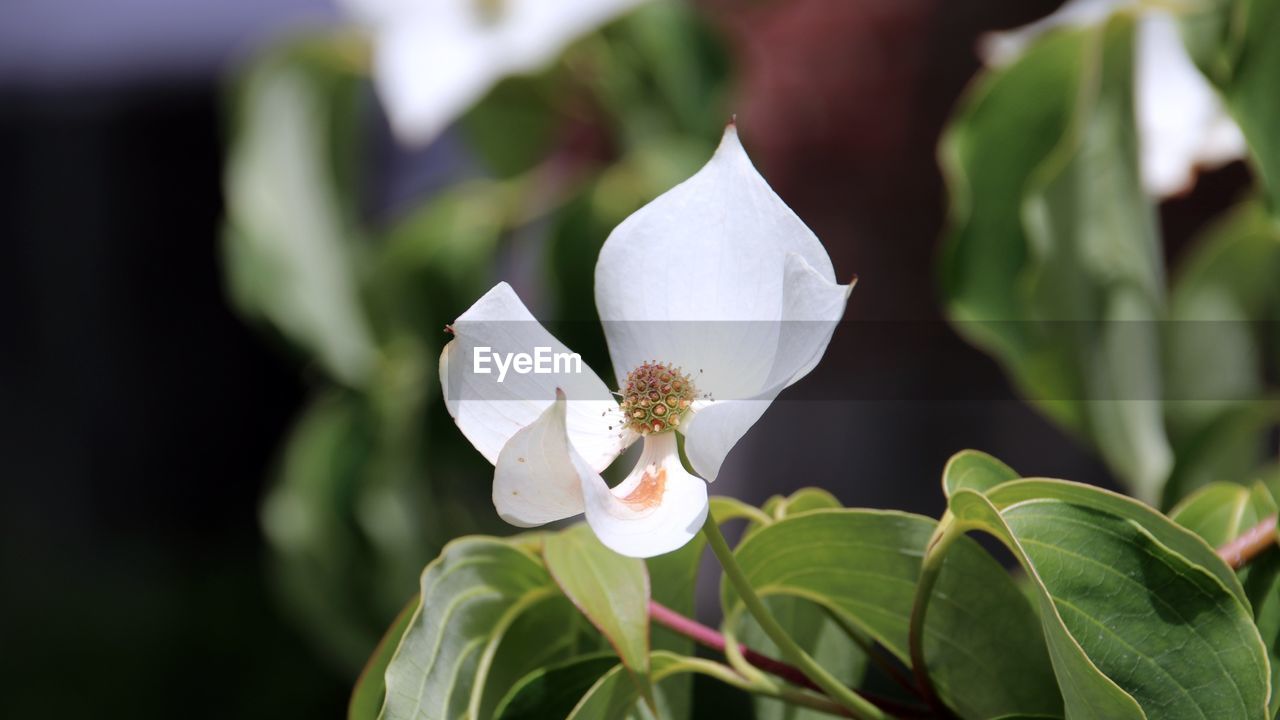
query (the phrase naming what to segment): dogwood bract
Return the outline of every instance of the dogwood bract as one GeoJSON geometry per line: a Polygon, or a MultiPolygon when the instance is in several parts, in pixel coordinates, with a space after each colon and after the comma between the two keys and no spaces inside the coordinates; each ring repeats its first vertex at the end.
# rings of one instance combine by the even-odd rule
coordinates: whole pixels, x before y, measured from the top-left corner
{"type": "Polygon", "coordinates": [[[1117,11],[1134,7],[1141,13],[1137,26],[1137,58],[1135,74],[1135,110],[1141,145],[1141,171],[1146,192],[1160,198],[1190,189],[1198,167],[1213,168],[1244,157],[1246,149],[1243,133],[1225,109],[1219,96],[1193,63],[1180,38],[1175,16],[1154,6],[1151,0],[1070,0],[1056,12],[1032,24],[1011,31],[992,33],[984,38],[980,48],[987,63],[1000,66],[1014,60],[1040,35],[1057,27],[1084,27],[1101,23],[1117,11]]]}
{"type": "Polygon", "coordinates": [[[473,360],[478,347],[489,353],[569,352],[537,322],[506,283],[495,286],[449,327],[455,336],[441,353],[440,372],[447,407],[465,436],[495,466],[493,500],[500,517],[512,524],[528,528],[582,513],[605,545],[626,556],[649,557],[680,548],[699,531],[708,510],[706,482],[683,469],[675,433],[684,434],[687,459],[702,478],[714,480],[727,453],[759,418],[779,392],[808,373],[818,363],[843,312],[852,286],[837,284],[830,259],[819,240],[756,173],[731,125],[713,157],[699,172],[627,218],[606,239],[595,269],[595,295],[619,388],[616,397],[594,372],[514,373],[499,382],[495,373],[477,372],[473,360]],[[637,465],[623,481],[611,490],[599,474],[636,440],[644,442],[637,465]]]}
{"type": "Polygon", "coordinates": [[[407,143],[422,144],[431,140],[485,94],[499,80],[508,75],[537,70],[558,55],[571,41],[640,4],[645,0],[344,0],[353,14],[374,32],[374,80],[397,136],[407,143]]]}

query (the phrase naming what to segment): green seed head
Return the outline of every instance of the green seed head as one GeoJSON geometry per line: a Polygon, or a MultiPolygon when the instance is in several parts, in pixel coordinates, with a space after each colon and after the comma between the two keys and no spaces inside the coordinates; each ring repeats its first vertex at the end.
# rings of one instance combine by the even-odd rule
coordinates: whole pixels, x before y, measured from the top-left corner
{"type": "Polygon", "coordinates": [[[696,390],[686,374],[666,363],[646,362],[629,373],[621,393],[622,397],[621,409],[628,428],[642,435],[661,433],[678,427],[687,415],[695,396],[696,390]]]}

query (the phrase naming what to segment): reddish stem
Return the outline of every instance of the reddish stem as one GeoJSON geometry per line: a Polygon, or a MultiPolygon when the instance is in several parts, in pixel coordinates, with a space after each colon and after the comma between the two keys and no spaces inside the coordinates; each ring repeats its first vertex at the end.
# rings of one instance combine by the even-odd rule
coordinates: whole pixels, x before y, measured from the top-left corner
{"type": "MultiPolygon", "coordinates": [[[[651,600],[649,604],[650,616],[652,620],[711,649],[723,654],[726,647],[726,640],[722,634],[655,601],[651,600]]],[[[743,657],[754,666],[795,684],[820,693],[821,689],[804,675],[800,670],[792,666],[754,651],[743,644],[738,644],[743,657]]]]}
{"type": "Polygon", "coordinates": [[[1271,515],[1263,520],[1217,550],[1217,554],[1234,569],[1241,568],[1259,554],[1276,543],[1277,515],[1271,515]]]}

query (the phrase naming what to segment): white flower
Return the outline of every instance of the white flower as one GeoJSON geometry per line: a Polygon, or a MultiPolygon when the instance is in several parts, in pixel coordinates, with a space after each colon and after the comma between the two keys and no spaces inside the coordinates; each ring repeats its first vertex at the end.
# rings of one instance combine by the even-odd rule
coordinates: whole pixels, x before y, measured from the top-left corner
{"type": "Polygon", "coordinates": [[[374,34],[374,80],[396,133],[405,142],[420,144],[431,141],[506,75],[535,71],[555,58],[571,41],[645,1],[641,0],[343,0],[356,17],[371,27],[374,34]]]}
{"type": "Polygon", "coordinates": [[[678,549],[699,531],[708,510],[706,482],[685,471],[678,453],[676,431],[684,435],[686,455],[696,472],[709,481],[715,478],[727,453],[760,417],[778,393],[808,373],[818,363],[843,312],[852,286],[837,284],[830,259],[818,239],[778,197],[755,170],[730,125],[715,156],[698,173],[633,214],[614,230],[600,251],[595,274],[595,294],[615,372],[621,383],[620,403],[591,369],[540,374],[476,372],[476,349],[484,359],[508,353],[568,353],[567,349],[538,324],[507,284],[498,284],[451,325],[455,337],[441,353],[440,371],[447,407],[465,436],[496,466],[492,498],[501,517],[516,526],[535,526],[582,513],[604,544],[625,555],[647,557],[678,549]],[[636,439],[644,441],[640,460],[624,481],[610,490],[600,474],[636,439]]]}
{"type": "Polygon", "coordinates": [[[1194,184],[1196,168],[1213,168],[1243,157],[1247,151],[1243,134],[1224,108],[1219,96],[1193,63],[1181,41],[1175,17],[1140,0],[1070,0],[1055,13],[1029,25],[1007,32],[992,33],[983,38],[980,48],[985,61],[995,66],[1009,63],[1040,35],[1057,27],[1084,27],[1100,23],[1122,8],[1139,8],[1141,15],[1137,26],[1138,42],[1135,84],[1135,109],[1141,145],[1141,169],[1145,190],[1154,197],[1164,197],[1186,191],[1194,184]]]}

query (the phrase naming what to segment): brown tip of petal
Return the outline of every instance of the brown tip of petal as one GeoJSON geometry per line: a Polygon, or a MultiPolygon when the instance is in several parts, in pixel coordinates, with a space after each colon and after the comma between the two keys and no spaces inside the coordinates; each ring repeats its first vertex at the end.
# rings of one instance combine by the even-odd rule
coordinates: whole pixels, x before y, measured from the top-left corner
{"type": "Polygon", "coordinates": [[[728,122],[726,126],[728,128],[736,128],[736,113],[731,114],[728,122]]]}
{"type": "Polygon", "coordinates": [[[859,280],[859,276],[856,273],[852,275],[849,284],[849,288],[851,289],[856,286],[859,280]]]}
{"type": "Polygon", "coordinates": [[[557,401],[562,401],[566,400],[566,395],[562,388],[557,387],[555,392],[557,401]]]}
{"type": "Polygon", "coordinates": [[[452,326],[453,325],[446,324],[444,327],[444,331],[447,333],[452,334],[457,334],[452,326]]]}

